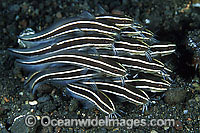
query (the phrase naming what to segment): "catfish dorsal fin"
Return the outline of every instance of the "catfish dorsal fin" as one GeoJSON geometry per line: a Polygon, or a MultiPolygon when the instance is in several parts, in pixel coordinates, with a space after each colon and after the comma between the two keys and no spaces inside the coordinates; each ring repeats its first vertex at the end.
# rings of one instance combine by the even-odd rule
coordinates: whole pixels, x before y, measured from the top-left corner
{"type": "Polygon", "coordinates": [[[89,20],[94,19],[96,18],[92,15],[92,14],[87,11],[83,11],[79,16],[80,18],[87,19],[91,19],[89,20]]]}

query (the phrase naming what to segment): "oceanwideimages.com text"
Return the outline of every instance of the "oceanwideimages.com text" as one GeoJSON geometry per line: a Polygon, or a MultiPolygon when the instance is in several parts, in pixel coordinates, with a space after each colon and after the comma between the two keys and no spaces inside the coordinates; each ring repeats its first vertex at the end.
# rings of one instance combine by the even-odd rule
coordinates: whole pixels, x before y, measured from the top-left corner
{"type": "MultiPolygon", "coordinates": [[[[132,129],[133,127],[144,126],[174,126],[175,124],[175,120],[173,119],[152,119],[147,121],[146,119],[111,119],[107,116],[106,115],[105,119],[100,119],[97,117],[94,119],[89,118],[87,119],[52,119],[48,116],[42,116],[39,121],[40,121],[41,125],[45,127],[49,126],[58,127],[56,126],[63,127],[75,127],[73,126],[86,127],[90,126],[97,127],[104,127],[102,126],[113,127],[115,126],[120,127],[127,127],[127,129],[132,129]]],[[[30,127],[33,127],[38,121],[36,117],[32,115],[27,115],[25,119],[25,124],[30,127]]]]}

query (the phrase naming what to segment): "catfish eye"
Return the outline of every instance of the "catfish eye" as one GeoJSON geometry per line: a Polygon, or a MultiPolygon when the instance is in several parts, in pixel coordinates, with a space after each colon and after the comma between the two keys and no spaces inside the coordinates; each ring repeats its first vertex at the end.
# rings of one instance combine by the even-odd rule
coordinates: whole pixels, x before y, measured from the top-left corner
{"type": "Polygon", "coordinates": [[[163,87],[163,85],[158,85],[159,87],[163,87]]]}
{"type": "Polygon", "coordinates": [[[118,72],[118,70],[114,70],[114,72],[118,72]]]}
{"type": "Polygon", "coordinates": [[[172,47],[168,47],[168,50],[172,50],[174,48],[172,47]]]}
{"type": "Polygon", "coordinates": [[[137,47],[137,50],[141,50],[141,47],[137,47]]]}

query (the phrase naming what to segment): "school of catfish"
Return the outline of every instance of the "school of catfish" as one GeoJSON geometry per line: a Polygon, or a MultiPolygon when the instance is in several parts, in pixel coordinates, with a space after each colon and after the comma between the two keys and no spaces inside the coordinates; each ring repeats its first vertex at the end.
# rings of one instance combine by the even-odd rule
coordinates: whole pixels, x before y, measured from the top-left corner
{"type": "Polygon", "coordinates": [[[10,48],[9,50],[11,54],[17,58],[16,61],[18,65],[24,69],[29,75],[25,81],[24,85],[35,93],[38,86],[45,83],[56,84],[66,87],[68,94],[80,100],[85,100],[97,107],[101,111],[111,116],[116,116],[117,112],[113,98],[106,96],[109,94],[138,105],[143,105],[144,108],[152,101],[148,94],[150,93],[165,92],[170,86],[172,80],[169,75],[173,72],[159,60],[159,57],[169,55],[175,51],[176,45],[169,42],[158,41],[153,33],[145,27],[135,22],[134,19],[126,16],[112,15],[106,14],[94,16],[87,12],[85,12],[78,16],[61,20],[50,27],[38,33],[34,33],[31,29],[28,29],[20,35],[17,42],[25,48],[18,49],[10,48]]]}

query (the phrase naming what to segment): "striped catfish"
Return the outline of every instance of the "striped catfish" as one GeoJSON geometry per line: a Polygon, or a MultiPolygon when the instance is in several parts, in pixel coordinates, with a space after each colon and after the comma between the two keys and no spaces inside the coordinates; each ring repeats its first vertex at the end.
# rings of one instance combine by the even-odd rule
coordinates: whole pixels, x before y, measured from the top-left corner
{"type": "Polygon", "coordinates": [[[23,60],[19,59],[15,60],[20,64],[25,67],[32,66],[30,65],[37,67],[43,67],[43,69],[48,66],[54,64],[70,64],[72,65],[86,67],[96,71],[99,71],[103,73],[108,76],[121,77],[127,76],[125,75],[127,74],[126,70],[121,64],[106,58],[100,58],[98,57],[81,54],[75,53],[67,53],[67,52],[64,54],[53,54],[41,56],[29,59],[23,60]]]}
{"type": "Polygon", "coordinates": [[[30,89],[33,89],[33,92],[34,94],[38,86],[44,83],[49,82],[54,83],[61,84],[65,86],[70,83],[76,82],[80,80],[87,80],[95,77],[99,77],[97,76],[100,75],[100,74],[94,71],[90,70],[86,68],[80,68],[76,67],[72,66],[74,67],[60,67],[59,69],[53,68],[46,69],[39,71],[35,72],[29,76],[26,80],[24,84],[30,89]]]}
{"type": "Polygon", "coordinates": [[[129,28],[134,29],[139,31],[140,29],[140,31],[145,30],[148,32],[153,34],[152,32],[147,29],[146,29],[140,24],[135,22],[133,18],[127,16],[113,15],[104,15],[108,13],[104,12],[103,15],[95,16],[95,19],[100,22],[105,23],[111,23],[116,26],[120,28],[121,29],[125,29],[129,28]]]}
{"type": "MultiPolygon", "coordinates": [[[[80,35],[67,37],[67,36],[61,38],[57,38],[56,40],[50,42],[43,40],[43,43],[40,43],[42,44],[35,47],[24,49],[9,49],[12,53],[17,54],[21,54],[17,56],[23,55],[28,56],[33,56],[49,53],[47,54],[56,53],[54,52],[58,53],[61,51],[77,49],[91,48],[94,47],[94,48],[99,47],[113,47],[115,39],[104,35],[98,34],[88,34],[87,36],[85,35],[80,35]]],[[[31,45],[34,43],[36,43],[33,41],[25,41],[31,45]],[[31,42],[32,44],[30,44],[31,42]]]]}
{"type": "Polygon", "coordinates": [[[47,29],[38,33],[30,35],[24,36],[20,36],[19,39],[23,40],[32,41],[36,41],[42,39],[49,39],[65,35],[74,33],[75,35],[77,32],[88,33],[86,32],[93,33],[98,33],[111,36],[117,36],[121,30],[115,26],[109,25],[99,22],[98,22],[94,20],[90,20],[84,19],[83,20],[77,19],[79,20],[69,21],[67,19],[65,23],[64,21],[60,24],[56,24],[50,28],[47,29]]]}
{"type": "Polygon", "coordinates": [[[63,19],[55,23],[46,29],[40,32],[35,34],[35,33],[31,31],[31,32],[29,35],[27,32],[20,34],[18,42],[22,40],[38,40],[43,38],[47,38],[51,35],[55,35],[57,31],[61,31],[61,26],[62,26],[68,23],[81,20],[93,20],[93,18],[92,18],[77,16],[78,17],[73,17],[65,19],[63,19]]]}
{"type": "Polygon", "coordinates": [[[117,15],[99,15],[101,16],[96,16],[95,18],[97,21],[104,22],[104,23],[109,22],[120,28],[122,31],[120,33],[121,36],[126,37],[130,37],[135,39],[146,40],[151,40],[155,41],[154,36],[154,34],[149,30],[143,27],[142,25],[135,23],[133,19],[129,17],[125,17],[117,15]]]}
{"type": "Polygon", "coordinates": [[[177,45],[167,42],[160,41],[160,42],[155,43],[150,46],[150,49],[151,53],[150,53],[152,57],[157,56],[163,56],[171,54],[174,52],[175,52],[176,46],[177,45]]]}
{"type": "MultiPolygon", "coordinates": [[[[163,70],[165,70],[171,72],[171,70],[170,70],[164,66],[164,64],[159,61],[155,59],[152,60],[152,62],[148,62],[145,57],[141,56],[117,56],[103,55],[99,55],[102,57],[106,58],[111,59],[122,64],[125,68],[132,70],[136,70],[147,73],[154,73],[163,74],[163,70]]],[[[170,76],[166,74],[165,74],[165,76],[170,76]]]]}
{"type": "Polygon", "coordinates": [[[66,88],[72,96],[81,100],[81,101],[86,100],[87,100],[93,104],[99,109],[103,112],[109,115],[114,115],[115,113],[115,109],[116,111],[114,104],[110,98],[103,92],[102,91],[97,89],[95,90],[93,89],[89,86],[87,86],[82,84],[72,83],[74,84],[70,84],[66,85],[69,86],[66,88]]]}
{"type": "Polygon", "coordinates": [[[148,54],[149,48],[150,48],[148,44],[147,44],[143,41],[138,40],[130,38],[121,38],[120,40],[116,40],[114,46],[115,46],[115,50],[118,52],[123,52],[128,53],[134,55],[141,55],[145,56],[146,54],[147,52],[148,54]]]}
{"type": "Polygon", "coordinates": [[[165,82],[165,80],[162,81],[164,82],[157,82],[152,80],[146,79],[134,79],[130,80],[126,80],[123,82],[128,83],[132,85],[136,87],[134,88],[141,89],[146,91],[157,92],[163,92],[167,90],[170,86],[170,84],[165,82]]]}
{"type": "Polygon", "coordinates": [[[123,98],[130,102],[135,104],[142,105],[148,103],[150,99],[147,94],[143,91],[139,89],[136,89],[135,87],[128,84],[124,84],[126,85],[124,86],[117,85],[109,82],[93,81],[91,82],[85,81],[87,82],[82,82],[82,83],[87,85],[91,85],[95,84],[97,87],[97,88],[106,93],[114,94],[115,95],[123,98]]]}
{"type": "MultiPolygon", "coordinates": [[[[133,74],[131,71],[131,75],[135,75],[133,76],[135,77],[132,77],[127,80],[125,78],[124,82],[133,85],[131,86],[135,86],[135,88],[145,90],[143,91],[158,92],[163,92],[167,90],[171,85],[172,84],[168,81],[163,79],[159,76],[154,75],[149,73],[141,73],[135,72],[135,74],[133,74]]],[[[120,84],[121,84],[121,80],[116,80],[112,81],[120,84]]]]}
{"type": "Polygon", "coordinates": [[[94,18],[98,21],[103,22],[108,22],[112,23],[118,27],[121,28],[128,27],[132,26],[132,25],[134,21],[133,19],[125,16],[113,15],[99,15],[101,16],[97,16],[94,18]]]}

